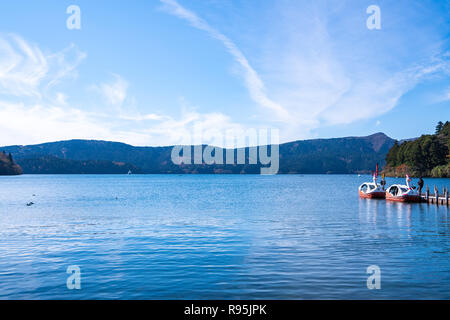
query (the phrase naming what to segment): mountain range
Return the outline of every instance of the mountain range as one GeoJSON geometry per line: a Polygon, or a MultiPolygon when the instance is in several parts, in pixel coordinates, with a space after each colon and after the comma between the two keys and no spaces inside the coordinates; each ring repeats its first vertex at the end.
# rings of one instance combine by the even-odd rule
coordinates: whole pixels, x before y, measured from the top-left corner
{"type": "MultiPolygon", "coordinates": [[[[0,151],[4,151],[11,154],[26,174],[124,174],[130,171],[134,173],[234,173],[238,174],[253,173],[260,173],[261,164],[241,164],[225,165],[189,164],[175,165],[171,159],[172,146],[160,147],[139,147],[117,142],[90,140],[69,140],[32,145],[0,147],[0,151]]],[[[395,141],[382,133],[378,133],[365,137],[352,137],[325,139],[302,140],[279,144],[279,173],[319,174],[321,173],[332,174],[367,173],[374,169],[377,163],[383,165],[389,149],[394,145],[395,141]]],[[[245,148],[246,160],[251,150],[258,147],[245,148]]],[[[234,149],[235,155],[238,150],[234,149]]]]}

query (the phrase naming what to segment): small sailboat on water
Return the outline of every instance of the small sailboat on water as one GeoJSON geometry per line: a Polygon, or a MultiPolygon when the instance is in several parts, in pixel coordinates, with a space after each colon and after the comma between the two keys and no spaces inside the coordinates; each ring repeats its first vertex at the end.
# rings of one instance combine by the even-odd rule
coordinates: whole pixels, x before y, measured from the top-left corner
{"type": "Polygon", "coordinates": [[[358,190],[359,190],[359,196],[362,198],[371,198],[384,199],[386,195],[384,188],[382,185],[378,184],[377,180],[378,176],[378,164],[377,164],[375,173],[373,173],[373,182],[366,182],[361,185],[358,190]]]}
{"type": "Polygon", "coordinates": [[[405,202],[421,202],[422,199],[414,186],[411,186],[411,178],[406,174],[406,185],[396,184],[392,185],[387,189],[386,194],[386,200],[392,201],[405,202]]]}

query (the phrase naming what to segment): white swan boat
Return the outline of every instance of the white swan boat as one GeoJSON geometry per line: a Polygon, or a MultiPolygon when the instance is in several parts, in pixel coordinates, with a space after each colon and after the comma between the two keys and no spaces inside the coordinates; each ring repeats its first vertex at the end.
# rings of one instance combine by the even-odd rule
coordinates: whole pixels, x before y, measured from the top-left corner
{"type": "Polygon", "coordinates": [[[386,191],[386,200],[392,201],[407,202],[421,202],[422,200],[419,194],[414,187],[410,185],[411,179],[407,174],[406,177],[406,185],[395,184],[390,186],[386,191]]]}
{"type": "Polygon", "coordinates": [[[381,185],[377,183],[377,176],[375,173],[373,176],[373,182],[366,182],[362,184],[359,188],[359,196],[362,198],[373,198],[384,199],[386,195],[386,193],[384,189],[381,185]]]}

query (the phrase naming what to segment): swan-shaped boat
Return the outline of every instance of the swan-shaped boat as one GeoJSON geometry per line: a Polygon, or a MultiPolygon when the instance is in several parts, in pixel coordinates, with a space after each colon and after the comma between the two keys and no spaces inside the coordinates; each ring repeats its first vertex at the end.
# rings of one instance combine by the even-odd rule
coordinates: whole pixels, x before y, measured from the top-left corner
{"type": "Polygon", "coordinates": [[[390,186],[386,191],[386,200],[392,201],[407,202],[421,202],[422,199],[418,192],[410,185],[411,179],[407,174],[406,176],[406,185],[395,184],[390,186]]]}
{"type": "Polygon", "coordinates": [[[377,183],[377,176],[375,173],[373,176],[373,182],[366,182],[362,184],[359,188],[359,196],[362,198],[373,198],[384,199],[386,195],[386,193],[384,189],[381,185],[377,183]]]}

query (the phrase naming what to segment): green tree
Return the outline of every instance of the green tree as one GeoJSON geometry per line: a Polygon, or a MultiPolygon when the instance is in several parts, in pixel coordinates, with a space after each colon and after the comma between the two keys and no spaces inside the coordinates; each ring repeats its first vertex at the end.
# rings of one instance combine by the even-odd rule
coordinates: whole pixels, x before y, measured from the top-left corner
{"type": "Polygon", "coordinates": [[[386,157],[386,164],[389,166],[393,167],[397,165],[397,156],[400,148],[398,144],[398,141],[395,141],[394,145],[392,147],[389,151],[386,157]]]}
{"type": "Polygon", "coordinates": [[[408,170],[412,173],[424,175],[443,176],[448,175],[450,162],[450,124],[448,120],[444,124],[441,120],[436,127],[436,134],[432,135],[423,135],[419,138],[413,141],[405,141],[401,145],[395,144],[389,151],[386,158],[386,164],[390,167],[389,171],[395,172],[395,169],[402,165],[406,165],[408,170]]]}
{"type": "Polygon", "coordinates": [[[11,153],[9,153],[8,157],[10,162],[13,163],[13,159],[11,153]]]}
{"type": "Polygon", "coordinates": [[[435,134],[440,134],[444,126],[444,123],[441,121],[439,121],[436,127],[436,131],[435,134]]]}
{"type": "Polygon", "coordinates": [[[431,169],[435,167],[446,163],[446,157],[448,149],[448,148],[435,137],[434,138],[430,147],[430,155],[429,153],[431,169]]]}
{"type": "Polygon", "coordinates": [[[425,169],[426,161],[425,163],[425,158],[423,157],[422,148],[420,143],[415,143],[410,146],[408,154],[406,155],[407,161],[408,164],[416,169],[421,172],[425,169]]]}

